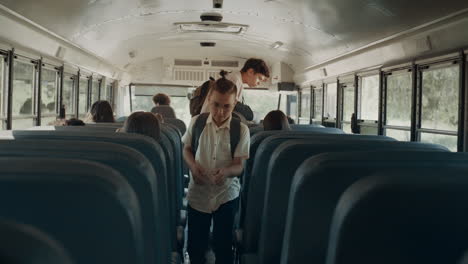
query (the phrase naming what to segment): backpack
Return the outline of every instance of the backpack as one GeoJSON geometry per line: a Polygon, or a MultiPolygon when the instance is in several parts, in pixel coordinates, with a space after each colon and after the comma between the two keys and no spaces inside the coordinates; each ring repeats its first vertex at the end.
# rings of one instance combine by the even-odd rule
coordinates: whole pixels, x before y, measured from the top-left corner
{"type": "MultiPolygon", "coordinates": [[[[198,148],[199,142],[200,137],[205,127],[209,114],[210,113],[204,113],[199,115],[194,124],[192,130],[192,140],[191,144],[192,152],[194,159],[198,148]]],[[[232,118],[230,125],[230,137],[231,155],[234,159],[234,154],[237,146],[240,140],[240,120],[236,118],[232,118]]]]}
{"type": "Polygon", "coordinates": [[[234,111],[240,114],[248,121],[252,121],[254,117],[253,111],[251,109],[248,105],[244,103],[244,99],[242,98],[243,99],[242,102],[237,102],[237,104],[235,106],[234,111]]]}
{"type": "Polygon", "coordinates": [[[192,98],[191,98],[189,103],[190,113],[192,117],[193,117],[200,114],[205,100],[209,92],[210,88],[210,82],[215,80],[214,79],[210,77],[210,80],[209,80],[204,83],[194,91],[192,98]]]}

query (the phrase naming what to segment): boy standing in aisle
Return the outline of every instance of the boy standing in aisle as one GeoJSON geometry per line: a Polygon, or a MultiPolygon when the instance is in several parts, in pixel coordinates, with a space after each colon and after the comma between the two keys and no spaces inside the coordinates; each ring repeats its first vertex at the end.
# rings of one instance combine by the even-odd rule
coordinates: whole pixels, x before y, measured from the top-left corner
{"type": "Polygon", "coordinates": [[[240,187],[238,176],[242,173],[245,160],[249,158],[250,137],[248,128],[237,119],[232,118],[232,112],[237,102],[236,98],[238,93],[236,85],[225,77],[227,72],[221,71],[222,78],[212,82],[211,92],[208,98],[209,112],[194,117],[183,139],[184,145],[184,158],[191,171],[191,178],[187,197],[188,201],[188,250],[191,264],[204,264],[209,241],[210,227],[213,219],[213,247],[217,264],[233,264],[233,254],[232,247],[234,218],[238,208],[240,187]]]}

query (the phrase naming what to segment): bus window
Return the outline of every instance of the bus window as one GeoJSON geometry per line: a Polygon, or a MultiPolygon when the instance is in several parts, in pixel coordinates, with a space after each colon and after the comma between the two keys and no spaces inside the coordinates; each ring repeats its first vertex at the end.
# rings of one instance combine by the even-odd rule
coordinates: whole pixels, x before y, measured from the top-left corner
{"type": "Polygon", "coordinates": [[[394,129],[387,128],[385,131],[385,135],[389,137],[391,137],[400,141],[410,141],[411,139],[411,135],[410,130],[394,129]]]}
{"type": "Polygon", "coordinates": [[[108,99],[109,90],[110,86],[111,88],[111,84],[107,84],[104,88],[102,81],[101,83],[101,87],[102,85],[101,89],[100,100],[105,100],[110,102],[109,97],[108,99]]]}
{"type": "Polygon", "coordinates": [[[101,81],[96,79],[93,79],[92,83],[91,98],[91,105],[95,102],[99,100],[99,95],[100,85],[101,81]]]}
{"type": "Polygon", "coordinates": [[[325,123],[326,121],[334,123],[336,119],[337,101],[337,83],[331,83],[326,85],[325,89],[325,93],[324,102],[325,103],[324,108],[324,114],[323,114],[325,123]]]}
{"type": "MultiPolygon", "coordinates": [[[[258,122],[264,118],[269,112],[277,109],[278,105],[278,101],[279,93],[270,91],[266,89],[244,89],[243,92],[244,99],[244,103],[250,106],[250,107],[254,113],[254,120],[258,122]],[[263,100],[259,100],[260,97],[263,100]]],[[[286,96],[282,96],[282,101],[286,101],[286,96]]]]}
{"type": "Polygon", "coordinates": [[[435,143],[443,145],[453,151],[457,151],[458,110],[459,94],[459,65],[447,67],[430,67],[426,70],[421,71],[422,78],[421,115],[421,119],[420,140],[424,142],[435,143]]]}
{"type": "Polygon", "coordinates": [[[313,121],[320,124],[322,123],[322,117],[323,97],[323,89],[321,88],[315,88],[314,90],[313,88],[314,98],[314,104],[313,121]]]}
{"type": "Polygon", "coordinates": [[[342,129],[347,133],[352,133],[351,128],[351,117],[354,112],[355,94],[354,95],[355,87],[351,84],[347,84],[349,85],[342,85],[342,109],[342,129]]]}
{"type": "Polygon", "coordinates": [[[76,115],[75,102],[75,84],[74,80],[77,77],[70,74],[64,74],[63,86],[62,91],[62,104],[64,105],[65,109],[66,117],[67,119],[75,116],[76,115]]]}
{"type": "Polygon", "coordinates": [[[393,126],[400,126],[411,127],[411,114],[412,82],[412,77],[411,72],[404,72],[406,73],[393,74],[387,77],[387,89],[386,98],[387,102],[386,117],[386,125],[393,126]]]}
{"type": "Polygon", "coordinates": [[[79,108],[79,117],[81,118],[85,116],[88,110],[88,79],[86,78],[80,78],[79,83],[79,100],[78,104],[79,108]]]}
{"type": "Polygon", "coordinates": [[[452,67],[425,71],[422,74],[422,106],[421,127],[423,128],[450,131],[457,131],[458,127],[458,111],[459,89],[459,67],[457,66],[452,67]]]}
{"type": "Polygon", "coordinates": [[[299,124],[310,124],[311,115],[311,90],[312,89],[308,88],[307,89],[303,89],[301,92],[301,100],[300,113],[299,124]]]}
{"type": "Polygon", "coordinates": [[[12,129],[23,129],[28,128],[34,125],[34,106],[33,97],[34,91],[35,73],[35,69],[34,64],[20,61],[16,60],[14,64],[14,72],[13,89],[12,96],[13,100],[12,113],[13,118],[12,123],[12,129]]]}
{"type": "Polygon", "coordinates": [[[365,120],[378,121],[379,103],[379,75],[363,77],[362,76],[359,97],[360,95],[360,102],[359,107],[360,105],[359,119],[365,120]]]}
{"type": "Polygon", "coordinates": [[[44,68],[42,70],[42,74],[41,78],[42,82],[41,89],[41,125],[46,125],[56,119],[56,115],[57,111],[56,107],[57,97],[57,80],[58,74],[56,70],[52,70],[44,68]]]}
{"type": "Polygon", "coordinates": [[[433,143],[442,145],[446,147],[450,150],[454,152],[458,151],[457,150],[457,136],[451,135],[447,135],[431,133],[421,133],[420,138],[421,142],[433,143]]]}
{"type": "Polygon", "coordinates": [[[4,98],[3,99],[4,89],[4,84],[5,80],[4,75],[6,72],[5,61],[5,57],[0,55],[0,120],[2,120],[2,125],[0,125],[0,130],[3,130],[3,126],[4,122],[3,121],[5,116],[4,113],[4,106],[3,102],[4,98]]]}
{"type": "Polygon", "coordinates": [[[169,95],[171,101],[170,105],[174,110],[177,119],[179,119],[185,122],[188,127],[191,119],[189,108],[189,101],[187,97],[187,91],[189,87],[179,86],[172,86],[156,85],[154,86],[132,86],[131,93],[132,107],[131,111],[150,111],[155,106],[153,100],[153,96],[158,93],[163,93],[169,95]]]}
{"type": "Polygon", "coordinates": [[[288,94],[286,98],[287,98],[286,103],[287,101],[286,111],[287,115],[292,118],[295,122],[297,122],[298,114],[298,102],[297,104],[298,97],[297,93],[293,94],[288,94]]]}
{"type": "Polygon", "coordinates": [[[386,120],[384,134],[401,141],[410,141],[411,139],[410,135],[411,119],[412,93],[412,73],[407,70],[396,72],[386,76],[385,83],[386,81],[386,110],[385,114],[386,120]]]}

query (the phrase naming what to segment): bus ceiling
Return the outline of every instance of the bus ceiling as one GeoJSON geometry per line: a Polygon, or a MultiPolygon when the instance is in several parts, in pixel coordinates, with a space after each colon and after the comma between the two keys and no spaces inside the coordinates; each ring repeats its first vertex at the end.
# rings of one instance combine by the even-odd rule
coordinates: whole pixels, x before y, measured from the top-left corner
{"type": "MultiPolygon", "coordinates": [[[[107,72],[128,71],[149,61],[167,57],[180,59],[193,58],[201,59],[222,57],[237,58],[260,57],[271,63],[284,62],[294,70],[296,83],[316,80],[331,76],[431,53],[435,53],[468,46],[468,33],[465,29],[468,24],[468,0],[436,1],[415,0],[411,1],[373,0],[366,1],[310,0],[287,1],[281,0],[256,1],[248,0],[206,0],[200,1],[162,0],[45,0],[41,1],[29,0],[0,0],[0,21],[6,26],[8,21],[14,21],[19,25],[1,28],[0,37],[6,44],[29,48],[50,56],[72,56],[66,52],[73,48],[97,59],[79,60],[78,63],[91,64],[91,68],[105,63],[107,72]],[[222,16],[222,22],[213,23],[210,28],[217,27],[219,32],[202,30],[190,31],[181,30],[181,22],[200,22],[200,16],[208,12],[216,12],[222,16]],[[47,44],[40,48],[42,42],[31,39],[38,34],[55,40],[55,45],[47,44]],[[26,25],[37,34],[18,36],[18,27],[26,25]],[[212,47],[202,47],[199,42],[212,42],[217,44],[212,47]],[[221,27],[230,26],[228,33],[221,27]],[[57,51],[60,46],[65,46],[65,50],[57,51]],[[231,25],[239,25],[238,31],[231,25]]],[[[184,29],[200,29],[199,25],[191,24],[184,29]]]]}

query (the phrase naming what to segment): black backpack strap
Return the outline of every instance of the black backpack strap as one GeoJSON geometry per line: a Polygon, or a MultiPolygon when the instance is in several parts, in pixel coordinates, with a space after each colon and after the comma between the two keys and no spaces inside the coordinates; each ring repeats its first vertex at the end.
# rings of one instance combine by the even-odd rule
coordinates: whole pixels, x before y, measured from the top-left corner
{"type": "MultiPolygon", "coordinates": [[[[204,129],[209,115],[209,113],[203,113],[198,116],[193,126],[192,131],[192,144],[191,142],[192,153],[195,157],[199,144],[199,140],[204,129]]],[[[241,123],[238,119],[232,117],[230,125],[230,137],[231,155],[234,159],[234,154],[238,144],[240,140],[240,135],[241,123]]]]}
{"type": "Polygon", "coordinates": [[[198,116],[193,126],[192,131],[192,140],[191,144],[192,152],[195,159],[195,157],[198,148],[199,142],[200,137],[205,127],[209,114],[210,113],[203,113],[198,116]]]}
{"type": "Polygon", "coordinates": [[[230,127],[230,140],[231,152],[232,158],[234,158],[234,154],[238,144],[240,140],[240,136],[241,124],[240,120],[236,118],[232,118],[231,120],[230,127]]]}

